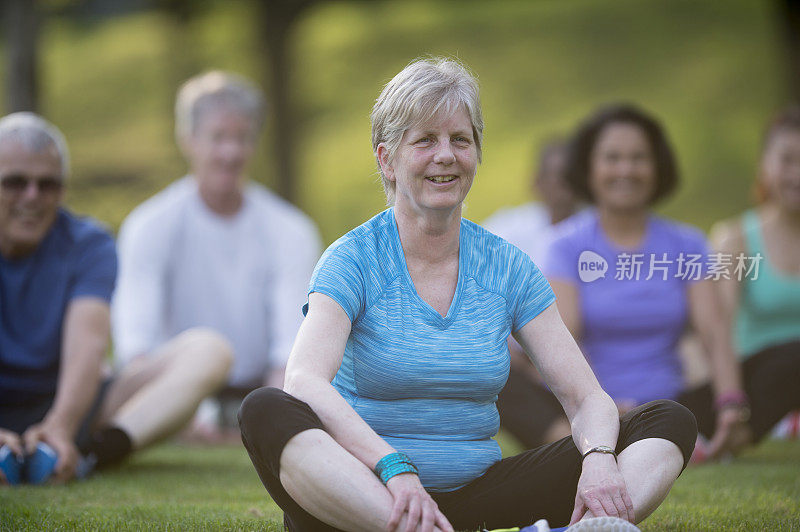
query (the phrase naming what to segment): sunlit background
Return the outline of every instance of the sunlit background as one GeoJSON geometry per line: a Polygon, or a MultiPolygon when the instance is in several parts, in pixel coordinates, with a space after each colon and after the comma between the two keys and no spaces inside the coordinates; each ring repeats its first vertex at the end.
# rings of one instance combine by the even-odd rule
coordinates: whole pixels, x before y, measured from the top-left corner
{"type": "MultiPolygon", "coordinates": [[[[501,206],[520,204],[533,198],[529,183],[538,147],[553,135],[564,135],[599,104],[622,101],[638,103],[662,119],[678,155],[683,179],[678,193],[662,206],[661,212],[708,230],[715,221],[732,216],[751,205],[761,137],[767,119],[791,98],[780,3],[754,0],[698,1],[587,0],[335,1],[226,1],[44,0],[34,3],[39,17],[36,108],[66,133],[74,165],[66,202],[75,211],[96,217],[116,230],[133,207],[187,171],[174,141],[172,107],[177,86],[189,76],[206,69],[226,69],[246,75],[263,86],[272,105],[270,121],[250,176],[289,197],[316,221],[326,244],[371,216],[385,206],[369,141],[369,111],[383,84],[412,59],[422,54],[445,54],[462,59],[479,76],[486,122],[484,159],[468,201],[467,217],[479,222],[501,206]],[[274,112],[284,93],[280,116],[274,112]]],[[[3,100],[9,112],[10,53],[3,54],[3,100]]],[[[19,0],[6,0],[3,51],[13,46],[8,5],[19,0]]]]}

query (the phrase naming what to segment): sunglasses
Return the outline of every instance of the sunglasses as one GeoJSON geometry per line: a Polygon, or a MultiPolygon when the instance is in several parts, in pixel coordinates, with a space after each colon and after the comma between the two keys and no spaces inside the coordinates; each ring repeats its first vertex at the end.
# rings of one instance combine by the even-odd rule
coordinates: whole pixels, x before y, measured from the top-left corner
{"type": "Polygon", "coordinates": [[[4,192],[11,194],[21,194],[25,192],[32,183],[37,189],[39,194],[45,196],[54,196],[62,190],[63,186],[63,180],[59,177],[45,177],[38,179],[33,179],[23,175],[12,174],[0,178],[0,188],[4,192]]]}

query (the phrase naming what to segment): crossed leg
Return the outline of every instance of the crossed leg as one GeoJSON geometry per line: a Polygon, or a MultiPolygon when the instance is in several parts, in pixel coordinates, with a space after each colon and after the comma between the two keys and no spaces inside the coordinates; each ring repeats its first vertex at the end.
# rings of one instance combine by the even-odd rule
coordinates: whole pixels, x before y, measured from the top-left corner
{"type": "Polygon", "coordinates": [[[163,345],[151,356],[136,359],[123,369],[111,386],[103,402],[96,427],[115,426],[125,431],[130,438],[134,449],[140,449],[174,434],[186,425],[202,400],[215,392],[225,384],[233,359],[233,351],[226,339],[211,329],[196,328],[185,331],[163,345]]]}
{"type": "MultiPolygon", "coordinates": [[[[244,402],[240,414],[243,441],[262,480],[275,501],[285,511],[285,522],[289,530],[384,530],[391,510],[392,498],[372,472],[328,435],[308,405],[278,390],[264,388],[252,393],[244,402]]],[[[493,528],[522,525],[543,517],[555,524],[566,524],[572,511],[580,468],[580,455],[569,437],[559,441],[498,462],[481,477],[457,491],[433,495],[440,509],[457,529],[493,528]]],[[[620,468],[632,498],[637,522],[645,518],[663,501],[689,457],[696,433],[694,420],[688,410],[672,402],[657,402],[631,411],[624,417],[620,437],[620,468]],[[678,442],[655,436],[663,432],[678,442]],[[678,424],[677,432],[665,427],[678,424]]]]}

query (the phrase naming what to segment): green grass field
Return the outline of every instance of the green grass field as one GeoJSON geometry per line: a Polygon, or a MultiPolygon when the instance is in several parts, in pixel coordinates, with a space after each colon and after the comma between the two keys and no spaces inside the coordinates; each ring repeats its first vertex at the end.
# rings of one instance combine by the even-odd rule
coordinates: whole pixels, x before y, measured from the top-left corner
{"type": "MultiPolygon", "coordinates": [[[[0,489],[0,530],[231,530],[235,529],[277,531],[282,529],[280,511],[264,490],[242,447],[201,448],[167,444],[139,454],[119,470],[99,474],[88,480],[74,483],[67,487],[29,487],[0,489]]],[[[644,532],[669,531],[800,531],[800,442],[770,441],[729,464],[690,468],[681,476],[667,500],[641,527],[644,532]]],[[[515,446],[506,441],[503,448],[509,453],[515,446]]]]}

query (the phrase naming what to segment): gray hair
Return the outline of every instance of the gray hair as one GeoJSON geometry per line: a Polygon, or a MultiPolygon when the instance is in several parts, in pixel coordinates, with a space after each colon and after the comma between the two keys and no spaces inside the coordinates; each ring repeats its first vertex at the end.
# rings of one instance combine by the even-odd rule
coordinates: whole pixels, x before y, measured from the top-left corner
{"type": "Polygon", "coordinates": [[[175,108],[175,118],[176,136],[179,140],[190,137],[195,131],[201,117],[207,110],[223,107],[230,107],[250,118],[254,125],[254,133],[259,133],[264,123],[265,107],[265,100],[258,87],[242,76],[222,71],[210,71],[191,78],[184,83],[178,91],[175,108]]]}
{"type": "Polygon", "coordinates": [[[52,148],[56,150],[60,162],[62,179],[68,176],[70,163],[66,140],[58,128],[37,114],[30,112],[15,112],[0,119],[0,144],[10,141],[18,142],[28,150],[34,153],[40,153],[52,148]]]}
{"type": "MultiPolygon", "coordinates": [[[[481,110],[477,80],[465,65],[454,59],[439,57],[415,59],[386,84],[376,101],[371,114],[372,133],[371,137],[373,150],[377,160],[378,145],[382,143],[386,146],[390,160],[394,158],[405,131],[420,124],[442,112],[450,114],[463,104],[468,111],[473,131],[479,163],[482,157],[482,141],[484,124],[481,110]]],[[[386,178],[378,162],[378,167],[388,204],[394,203],[395,184],[386,178]]]]}

